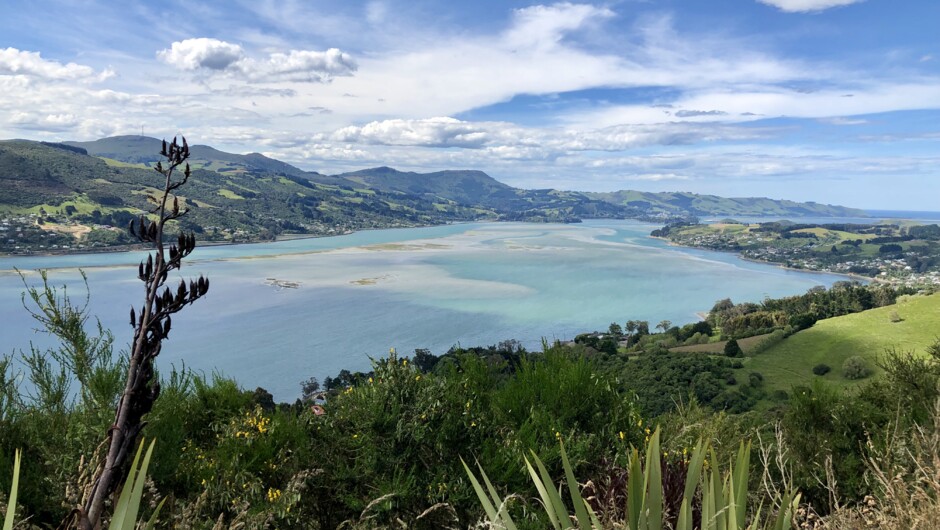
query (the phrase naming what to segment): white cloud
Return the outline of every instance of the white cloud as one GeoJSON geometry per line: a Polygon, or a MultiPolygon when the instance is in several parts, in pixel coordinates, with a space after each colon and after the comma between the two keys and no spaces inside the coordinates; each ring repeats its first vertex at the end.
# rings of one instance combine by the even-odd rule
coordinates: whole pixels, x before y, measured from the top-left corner
{"type": "Polygon", "coordinates": [[[350,55],[334,47],[325,51],[291,50],[287,53],[272,52],[267,58],[259,60],[249,57],[242,46],[211,38],[194,38],[172,43],[171,47],[158,52],[157,57],[166,63],[181,70],[224,74],[252,82],[296,81],[321,82],[335,76],[350,76],[357,68],[356,63],[350,55]]]}
{"type": "Polygon", "coordinates": [[[585,4],[574,4],[565,2],[549,6],[537,5],[515,10],[513,17],[513,24],[510,30],[506,32],[505,39],[508,44],[513,47],[550,47],[556,45],[567,34],[573,31],[581,29],[589,23],[613,17],[614,13],[608,9],[585,4]]]}
{"type": "Polygon", "coordinates": [[[114,71],[107,69],[97,74],[91,67],[74,63],[63,64],[59,62],[43,59],[39,52],[31,52],[10,47],[0,50],[0,75],[24,76],[46,80],[61,81],[61,80],[102,81],[114,75],[114,71]]]}
{"type": "Polygon", "coordinates": [[[549,159],[571,153],[585,151],[612,152],[656,145],[686,145],[723,140],[757,139],[766,135],[767,131],[759,128],[717,124],[671,123],[640,125],[623,125],[590,130],[524,127],[506,122],[469,122],[447,117],[436,117],[427,119],[411,120],[396,119],[371,122],[362,126],[350,126],[339,129],[328,136],[332,141],[352,144],[483,150],[500,158],[521,159],[527,157],[534,159],[549,159]]]}
{"type": "Polygon", "coordinates": [[[220,71],[228,69],[240,61],[245,57],[244,51],[241,46],[210,38],[193,38],[172,43],[171,47],[158,52],[157,57],[163,61],[179,69],[191,71],[205,69],[220,71]]]}
{"type": "Polygon", "coordinates": [[[759,2],[776,7],[785,12],[809,12],[820,11],[835,7],[845,6],[857,3],[865,0],[758,0],[759,2]]]}
{"type": "Polygon", "coordinates": [[[335,48],[331,48],[326,51],[291,50],[288,54],[278,53],[271,54],[267,60],[259,63],[253,62],[244,65],[243,69],[252,77],[256,79],[269,76],[296,81],[309,80],[321,80],[325,77],[334,76],[349,76],[358,69],[356,63],[350,55],[335,48]]]}

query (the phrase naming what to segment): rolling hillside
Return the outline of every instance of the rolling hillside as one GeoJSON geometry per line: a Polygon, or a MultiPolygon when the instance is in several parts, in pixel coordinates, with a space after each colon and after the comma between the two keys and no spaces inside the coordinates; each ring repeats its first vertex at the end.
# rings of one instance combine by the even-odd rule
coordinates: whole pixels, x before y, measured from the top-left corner
{"type": "Polygon", "coordinates": [[[867,360],[870,367],[878,374],[877,361],[888,347],[923,354],[926,348],[940,337],[940,293],[928,296],[904,297],[898,304],[817,322],[813,327],[799,332],[760,354],[746,359],[744,368],[740,370],[739,380],[747,380],[747,374],[755,370],[763,374],[769,391],[782,390],[789,392],[794,385],[806,385],[818,378],[844,387],[859,384],[843,377],[841,367],[846,358],[857,355],[867,360]],[[821,363],[829,365],[832,370],[824,376],[813,375],[812,368],[821,363]],[[897,322],[891,321],[894,312],[903,320],[897,322]]]}
{"type": "MultiPolygon", "coordinates": [[[[327,235],[368,228],[418,226],[480,219],[539,222],[577,222],[585,218],[616,218],[659,219],[697,215],[859,215],[859,211],[846,208],[763,199],[734,199],[679,193],[645,193],[626,191],[606,194],[546,189],[528,190],[511,187],[478,170],[452,170],[427,173],[404,172],[383,166],[333,176],[307,171],[257,153],[232,154],[204,145],[192,145],[190,162],[195,173],[181,196],[192,212],[184,219],[184,228],[200,232],[202,240],[245,241],[268,239],[281,234],[327,235]]],[[[0,217],[14,229],[0,241],[0,252],[27,252],[122,245],[130,242],[117,228],[148,208],[147,197],[157,177],[150,168],[157,160],[161,140],[140,136],[120,136],[88,142],[51,143],[20,140],[0,141],[0,217]]]]}
{"type": "Polygon", "coordinates": [[[728,198],[683,192],[669,193],[654,193],[625,190],[609,193],[589,193],[585,195],[620,205],[675,215],[714,216],[778,216],[863,217],[869,216],[863,210],[831,205],[826,205],[813,202],[801,203],[785,200],[774,200],[767,198],[728,198]]]}

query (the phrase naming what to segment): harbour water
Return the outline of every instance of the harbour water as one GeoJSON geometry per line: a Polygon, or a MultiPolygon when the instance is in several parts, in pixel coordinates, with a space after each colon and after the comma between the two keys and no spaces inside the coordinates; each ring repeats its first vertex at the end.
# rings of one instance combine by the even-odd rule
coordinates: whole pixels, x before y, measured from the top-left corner
{"type": "MultiPolygon", "coordinates": [[[[845,277],[797,271],[744,261],[731,254],[674,247],[647,235],[658,226],[634,221],[595,220],[571,225],[512,223],[477,223],[413,229],[377,230],[330,238],[304,239],[271,243],[197,248],[180,273],[184,278],[204,274],[212,279],[210,295],[180,313],[158,362],[163,369],[180,365],[209,374],[216,371],[234,378],[246,388],[265,387],[279,400],[293,400],[299,393],[300,380],[336,374],[340,369],[363,370],[394,346],[402,355],[424,347],[439,355],[454,345],[476,346],[513,338],[535,349],[543,339],[569,339],[581,332],[606,328],[609,323],[636,319],[688,323],[726,296],[737,302],[802,293],[815,285],[829,285],[845,277]]],[[[47,268],[52,285],[67,285],[69,296],[80,301],[86,295],[79,270],[86,271],[90,293],[89,312],[115,333],[117,348],[126,348],[132,331],[126,319],[131,305],[141,305],[143,286],[136,278],[136,264],[144,253],[112,253],[0,259],[0,355],[34,345],[44,348],[56,344],[49,336],[34,332],[35,325],[20,301],[25,286],[13,267],[23,270],[30,286],[40,281],[34,269],[47,268]]]]}

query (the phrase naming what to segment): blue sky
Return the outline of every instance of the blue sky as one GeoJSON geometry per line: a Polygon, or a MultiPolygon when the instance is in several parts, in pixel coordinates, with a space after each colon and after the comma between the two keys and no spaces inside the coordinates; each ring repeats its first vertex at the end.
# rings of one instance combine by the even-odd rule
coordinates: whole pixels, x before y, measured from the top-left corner
{"type": "Polygon", "coordinates": [[[763,196],[886,209],[936,210],[940,189],[940,42],[936,36],[940,2],[929,0],[625,0],[600,3],[465,2],[376,0],[367,2],[304,0],[109,2],[93,0],[27,1],[6,1],[0,28],[0,137],[51,140],[88,140],[117,134],[186,135],[192,141],[235,152],[260,152],[305,168],[330,173],[380,165],[419,171],[458,168],[481,169],[504,182],[521,187],[591,190],[689,191],[730,196],[763,196]]]}

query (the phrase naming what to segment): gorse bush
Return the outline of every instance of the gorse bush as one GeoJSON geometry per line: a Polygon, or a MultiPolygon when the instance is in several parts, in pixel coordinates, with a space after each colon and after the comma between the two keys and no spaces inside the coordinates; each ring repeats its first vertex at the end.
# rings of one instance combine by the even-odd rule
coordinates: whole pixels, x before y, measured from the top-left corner
{"type": "Polygon", "coordinates": [[[856,380],[863,379],[871,375],[872,371],[867,361],[859,356],[851,356],[845,360],[842,366],[842,373],[845,378],[851,380],[856,380]]]}
{"type": "Polygon", "coordinates": [[[831,371],[831,368],[828,364],[820,363],[813,367],[812,371],[815,375],[820,376],[825,375],[831,371]]]}

